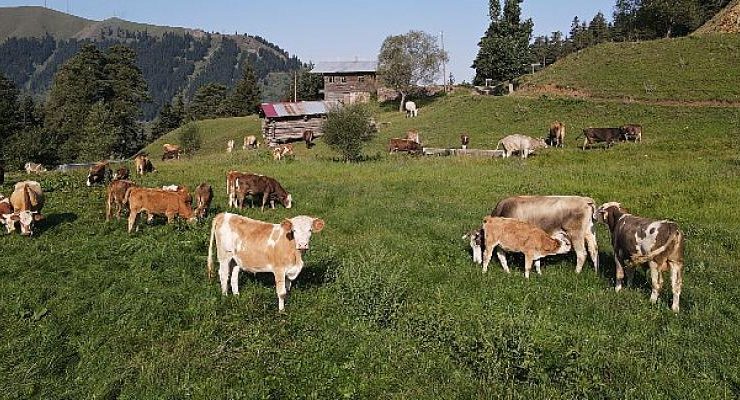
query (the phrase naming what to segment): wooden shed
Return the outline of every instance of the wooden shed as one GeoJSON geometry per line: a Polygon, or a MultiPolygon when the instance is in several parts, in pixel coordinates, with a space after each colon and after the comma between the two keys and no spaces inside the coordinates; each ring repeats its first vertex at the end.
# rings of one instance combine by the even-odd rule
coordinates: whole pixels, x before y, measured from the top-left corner
{"type": "Polygon", "coordinates": [[[344,61],[340,62],[318,62],[310,72],[318,74],[322,74],[324,79],[324,90],[323,88],[324,99],[328,101],[339,101],[345,104],[352,104],[358,102],[369,102],[372,95],[377,94],[377,80],[376,75],[377,65],[377,61],[344,61]]]}
{"type": "Polygon", "coordinates": [[[265,103],[261,104],[260,116],[262,117],[262,131],[266,142],[271,143],[282,143],[302,139],[304,131],[309,129],[313,131],[316,138],[323,134],[322,129],[323,122],[326,118],[327,113],[334,107],[338,107],[339,103],[335,102],[321,101],[305,101],[297,102],[265,103]]]}

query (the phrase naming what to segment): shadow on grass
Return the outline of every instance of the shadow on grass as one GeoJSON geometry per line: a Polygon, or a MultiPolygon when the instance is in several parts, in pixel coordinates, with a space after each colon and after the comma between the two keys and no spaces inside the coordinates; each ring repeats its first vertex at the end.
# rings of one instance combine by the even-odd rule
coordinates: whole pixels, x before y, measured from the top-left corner
{"type": "Polygon", "coordinates": [[[39,222],[36,226],[36,228],[34,231],[34,236],[42,236],[45,232],[65,223],[69,223],[73,222],[78,219],[78,215],[73,213],[56,213],[52,214],[46,215],[44,220],[39,222]]]}

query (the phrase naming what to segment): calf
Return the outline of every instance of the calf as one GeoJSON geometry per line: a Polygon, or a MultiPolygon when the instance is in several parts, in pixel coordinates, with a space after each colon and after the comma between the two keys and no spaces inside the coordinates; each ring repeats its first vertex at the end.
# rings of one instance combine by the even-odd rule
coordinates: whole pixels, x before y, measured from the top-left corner
{"type": "Polygon", "coordinates": [[[628,124],[621,127],[624,136],[624,140],[642,143],[641,142],[642,136],[642,126],[637,124],[628,124]]]}
{"type": "Polygon", "coordinates": [[[413,154],[418,154],[422,152],[422,148],[420,144],[414,141],[406,139],[397,138],[393,138],[389,140],[389,144],[388,148],[390,153],[399,152],[405,152],[413,154]]]}
{"type": "Polygon", "coordinates": [[[235,143],[233,139],[227,142],[227,150],[226,148],[227,153],[232,153],[234,147],[234,143],[235,143]]]}
{"type": "Polygon", "coordinates": [[[196,209],[196,216],[201,219],[206,218],[213,196],[213,191],[211,186],[207,183],[202,183],[195,188],[196,209]]]}
{"type": "Polygon", "coordinates": [[[306,145],[306,148],[309,149],[313,146],[314,134],[315,133],[311,130],[305,130],[303,133],[303,139],[306,145]]]}
{"type": "Polygon", "coordinates": [[[28,236],[33,234],[34,223],[43,220],[44,216],[40,213],[44,205],[44,195],[39,183],[35,181],[22,181],[15,184],[14,190],[9,199],[12,213],[2,215],[9,234],[15,230],[16,223],[20,224],[21,235],[28,236]]]}
{"type": "Polygon", "coordinates": [[[466,149],[469,143],[470,139],[469,135],[468,135],[464,133],[460,135],[461,147],[464,151],[466,149]]]}
{"type": "Polygon", "coordinates": [[[47,172],[47,170],[43,165],[31,162],[27,162],[24,166],[24,168],[27,174],[35,173],[38,174],[42,173],[47,172]]]}
{"type": "Polygon", "coordinates": [[[167,217],[168,223],[171,223],[177,215],[189,222],[195,222],[196,218],[193,211],[180,193],[164,191],[159,189],[132,187],[127,190],[125,195],[124,202],[128,203],[130,211],[128,219],[128,232],[131,233],[134,227],[139,213],[143,211],[147,212],[147,220],[151,221],[154,215],[163,215],[167,217]]]}
{"type": "Polygon", "coordinates": [[[128,189],[137,185],[134,182],[123,179],[115,179],[107,187],[106,217],[106,221],[110,221],[113,207],[115,206],[117,219],[120,219],[121,213],[126,207],[125,196],[128,189]]]}
{"type": "Polygon", "coordinates": [[[510,273],[504,251],[523,253],[525,258],[525,277],[529,279],[532,263],[536,262],[537,273],[541,274],[539,260],[545,256],[568,253],[572,245],[563,231],[558,231],[551,237],[543,230],[529,223],[514,219],[486,216],[483,222],[483,241],[485,245],[485,251],[482,258],[483,272],[487,272],[494,248],[498,247],[497,256],[505,272],[510,273]]]}
{"type": "Polygon", "coordinates": [[[544,139],[536,139],[520,134],[515,134],[504,137],[497,145],[496,150],[498,150],[499,146],[503,146],[504,152],[504,157],[506,158],[517,152],[520,154],[521,158],[525,159],[537,149],[542,148],[547,148],[548,146],[544,139]]]}
{"type": "Polygon", "coordinates": [[[138,175],[142,175],[153,172],[157,172],[147,154],[139,154],[135,156],[134,160],[136,172],[138,175]]]}
{"type": "Polygon", "coordinates": [[[418,115],[418,110],[416,104],[412,101],[407,101],[404,105],[404,106],[406,113],[406,117],[417,117],[418,115]]]}
{"type": "Polygon", "coordinates": [[[162,161],[171,160],[179,160],[180,158],[180,150],[178,149],[179,150],[165,151],[163,154],[161,159],[162,161]]]}
{"type": "Polygon", "coordinates": [[[615,202],[602,204],[597,213],[599,221],[606,224],[610,232],[616,268],[616,291],[621,290],[626,267],[628,284],[630,284],[636,267],[647,263],[650,269],[652,285],[651,302],[656,303],[663,281],[663,272],[670,269],[673,296],[672,307],[673,312],[679,312],[679,300],[681,292],[683,277],[684,253],[685,245],[683,235],[675,222],[664,220],[656,220],[634,216],[615,202]]]}
{"type": "Polygon", "coordinates": [[[245,137],[244,136],[243,146],[243,150],[251,149],[255,149],[259,147],[259,143],[254,135],[250,135],[245,137]]]}
{"type": "Polygon", "coordinates": [[[262,196],[262,202],[261,209],[263,210],[269,199],[271,208],[275,208],[274,202],[277,200],[287,209],[292,208],[292,198],[291,194],[284,190],[278,181],[273,178],[261,175],[247,174],[236,179],[236,201],[239,207],[242,208],[246,196],[250,196],[253,198],[261,194],[262,196]]]}
{"type": "Polygon", "coordinates": [[[123,166],[119,168],[118,168],[114,174],[113,175],[113,180],[122,180],[129,179],[129,174],[130,176],[129,170],[127,167],[123,166]]]}
{"type": "Polygon", "coordinates": [[[405,139],[411,141],[412,141],[418,144],[421,144],[418,130],[414,129],[410,129],[412,130],[407,131],[405,139]]]}
{"type": "Polygon", "coordinates": [[[111,172],[108,166],[108,161],[103,161],[97,163],[90,167],[88,177],[87,175],[86,185],[89,187],[95,184],[104,184],[106,180],[110,180],[111,176],[111,172]]]}
{"type": "Polygon", "coordinates": [[[604,146],[607,148],[611,147],[613,143],[626,140],[622,128],[585,128],[582,133],[576,139],[580,138],[582,135],[584,138],[584,142],[581,149],[585,151],[587,143],[590,146],[596,143],[603,142],[607,145],[604,146]]]}
{"type": "Polygon", "coordinates": [[[208,251],[207,272],[210,280],[213,269],[213,246],[216,245],[216,253],[219,264],[219,277],[222,294],[227,296],[229,277],[231,278],[231,290],[234,295],[239,295],[239,272],[242,270],[254,273],[263,272],[273,273],[275,280],[279,311],[283,312],[285,299],[292,285],[304,266],[302,256],[308,249],[312,233],[320,232],[325,224],[322,219],[306,216],[299,216],[284,220],[279,224],[273,224],[228,213],[220,213],[213,219],[208,251]]]}
{"type": "Polygon", "coordinates": [[[558,121],[555,121],[550,125],[548,139],[550,142],[549,144],[554,147],[564,147],[564,140],[566,128],[564,124],[558,121]]]}

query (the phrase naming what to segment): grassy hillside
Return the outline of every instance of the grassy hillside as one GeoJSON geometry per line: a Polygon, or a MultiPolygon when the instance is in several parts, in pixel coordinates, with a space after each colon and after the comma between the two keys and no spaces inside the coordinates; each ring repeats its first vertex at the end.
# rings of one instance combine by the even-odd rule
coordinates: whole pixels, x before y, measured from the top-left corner
{"type": "Polygon", "coordinates": [[[0,8],[0,43],[10,37],[41,37],[45,36],[47,32],[58,39],[67,39],[72,37],[86,27],[92,25],[95,21],[89,20],[42,7],[9,7],[5,8],[0,8]]]}
{"type": "MultiPolygon", "coordinates": [[[[40,180],[47,194],[46,219],[34,238],[0,235],[0,337],[0,388],[6,398],[451,398],[613,398],[690,399],[739,397],[740,309],[738,303],[740,220],[738,215],[740,178],[737,138],[740,133],[740,113],[734,108],[681,108],[565,100],[454,96],[422,108],[416,120],[378,110],[378,120],[389,123],[367,152],[383,154],[378,160],[359,164],[335,163],[321,140],[313,151],[300,148],[295,160],[274,163],[264,150],[224,154],[225,140],[258,130],[256,119],[203,121],[204,149],[195,158],[156,164],[160,172],[138,180],[144,185],[212,183],[217,211],[225,210],[224,172],[232,168],[276,176],[295,197],[294,209],[244,210],[242,214],[271,222],[304,213],[325,218],[327,227],[313,237],[305,268],[288,299],[285,314],[278,314],[272,277],[242,274],[240,298],[220,296],[218,283],[204,278],[209,223],[164,225],[161,220],[129,236],[123,221],[104,223],[103,188],[84,188],[84,173],[44,175],[40,180]],[[499,199],[516,194],[579,194],[592,196],[598,201],[620,200],[636,214],[677,220],[687,237],[685,281],[679,316],[669,311],[669,290],[665,288],[658,305],[651,306],[644,271],[637,274],[635,287],[614,293],[612,252],[605,227],[598,226],[601,272],[588,267],[575,276],[573,255],[545,260],[544,275],[524,281],[521,259],[512,257],[513,273],[507,276],[494,261],[487,276],[471,260],[461,235],[478,224],[499,199]],[[565,121],[570,129],[565,150],[548,149],[527,160],[384,156],[384,140],[415,126],[426,143],[455,146],[460,130],[472,133],[472,147],[490,147],[507,132],[542,133],[553,117],[565,121]],[[585,124],[617,125],[626,122],[642,122],[646,128],[644,144],[620,144],[608,150],[577,150],[573,132],[585,124]]],[[[0,192],[7,193],[11,183],[26,176],[13,174],[0,192]]]]}
{"type": "Polygon", "coordinates": [[[556,92],[560,91],[605,98],[628,98],[642,100],[660,100],[740,102],[740,67],[740,35],[735,34],[696,36],[636,43],[608,43],[592,47],[572,55],[533,75],[525,78],[525,86],[529,86],[529,90],[544,89],[556,92]]]}

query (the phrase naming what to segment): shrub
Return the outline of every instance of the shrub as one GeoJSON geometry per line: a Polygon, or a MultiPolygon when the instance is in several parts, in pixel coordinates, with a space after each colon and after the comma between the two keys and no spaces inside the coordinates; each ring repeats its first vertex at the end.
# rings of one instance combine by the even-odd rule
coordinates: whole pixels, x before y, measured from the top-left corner
{"type": "Polygon", "coordinates": [[[365,106],[358,104],[343,107],[330,111],[327,118],[323,126],[324,140],[330,148],[340,153],[343,161],[358,161],[362,159],[362,150],[364,143],[370,141],[376,132],[371,123],[370,113],[365,106]]]}
{"type": "Polygon", "coordinates": [[[200,131],[198,127],[195,123],[190,122],[183,126],[178,133],[178,139],[182,148],[183,152],[187,154],[191,154],[195,152],[200,149],[202,140],[201,139],[200,131]]]}

